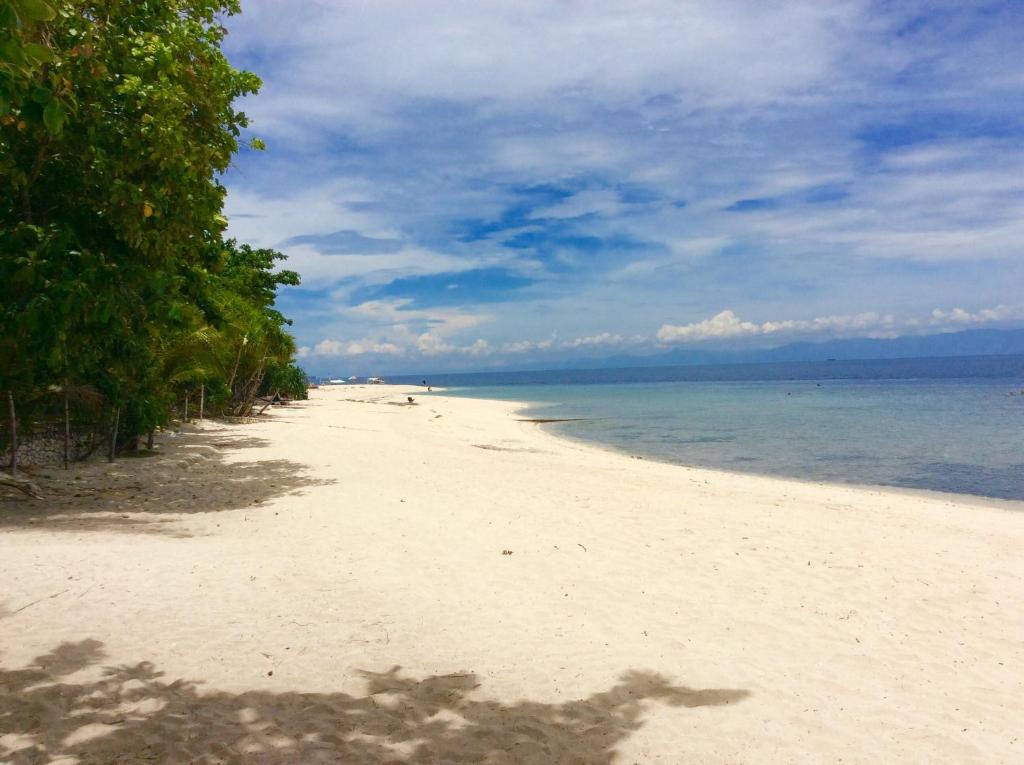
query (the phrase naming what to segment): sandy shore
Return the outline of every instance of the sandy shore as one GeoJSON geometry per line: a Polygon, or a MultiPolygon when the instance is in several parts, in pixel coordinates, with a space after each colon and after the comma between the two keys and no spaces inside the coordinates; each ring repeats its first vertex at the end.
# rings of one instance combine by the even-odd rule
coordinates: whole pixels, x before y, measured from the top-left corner
{"type": "Polygon", "coordinates": [[[511,404],[421,394],[407,407],[405,387],[330,387],[255,424],[211,424],[160,442],[161,455],[78,467],[71,482],[57,469],[35,475],[49,497],[40,503],[0,494],[0,763],[266,762],[271,763],[648,763],[884,762],[1013,763],[1024,761],[1024,520],[1020,505],[803,483],[662,465],[562,440],[517,419],[511,404]]]}

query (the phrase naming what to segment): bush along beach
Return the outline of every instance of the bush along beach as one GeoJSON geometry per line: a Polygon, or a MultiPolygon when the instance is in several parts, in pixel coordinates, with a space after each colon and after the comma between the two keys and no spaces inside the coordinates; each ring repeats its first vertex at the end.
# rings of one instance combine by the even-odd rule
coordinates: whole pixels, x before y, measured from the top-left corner
{"type": "Polygon", "coordinates": [[[221,20],[240,9],[232,0],[171,0],[159,3],[129,3],[107,0],[14,0],[0,6],[0,383],[6,427],[0,437],[0,450],[16,470],[19,444],[46,438],[61,443],[64,461],[101,449],[110,454],[132,447],[175,418],[207,414],[248,416],[261,394],[305,397],[305,375],[293,363],[295,344],[274,301],[281,286],[299,284],[298,273],[278,268],[284,255],[225,238],[224,188],[219,179],[238,151],[262,150],[262,142],[247,135],[247,117],[233,106],[237,99],[260,89],[257,75],[232,68],[220,48],[226,32],[221,20]]]}

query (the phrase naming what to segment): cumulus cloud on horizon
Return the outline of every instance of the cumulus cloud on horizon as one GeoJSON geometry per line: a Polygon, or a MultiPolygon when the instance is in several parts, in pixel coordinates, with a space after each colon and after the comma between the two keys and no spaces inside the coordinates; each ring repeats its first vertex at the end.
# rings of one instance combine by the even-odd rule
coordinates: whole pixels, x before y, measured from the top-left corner
{"type": "Polygon", "coordinates": [[[758,322],[743,320],[732,310],[726,309],[704,320],[681,325],[663,324],[651,338],[641,335],[625,336],[608,332],[556,342],[554,338],[513,341],[497,347],[481,336],[470,342],[458,343],[445,339],[443,332],[431,331],[416,334],[406,325],[392,325],[375,339],[366,338],[351,340],[324,339],[312,348],[302,347],[300,355],[307,359],[312,356],[346,358],[371,355],[429,359],[441,356],[452,356],[474,359],[526,354],[539,358],[569,349],[594,353],[614,349],[630,349],[650,352],[669,346],[699,345],[715,341],[762,339],[761,347],[772,347],[796,340],[820,340],[839,337],[886,338],[954,331],[970,327],[999,326],[1024,319],[1024,305],[1001,305],[971,312],[962,308],[934,309],[926,315],[905,317],[867,312],[850,315],[834,315],[803,319],[777,319],[758,322]]]}
{"type": "Polygon", "coordinates": [[[892,315],[882,315],[872,312],[846,316],[831,316],[819,317],[808,320],[780,320],[757,323],[742,320],[731,310],[727,309],[706,320],[685,325],[662,325],[656,335],[659,342],[667,344],[781,334],[822,334],[829,333],[840,335],[859,333],[869,336],[889,336],[896,323],[892,315]]]}
{"type": "Polygon", "coordinates": [[[1018,321],[1024,319],[1024,305],[1014,306],[1001,305],[972,312],[959,307],[947,310],[935,308],[925,317],[908,317],[899,319],[893,315],[868,312],[851,315],[835,315],[804,319],[769,320],[759,323],[742,320],[734,311],[727,309],[705,320],[683,325],[663,324],[656,333],[657,340],[666,345],[761,336],[779,336],[846,337],[850,336],[886,338],[906,334],[955,330],[967,327],[1018,321]]]}

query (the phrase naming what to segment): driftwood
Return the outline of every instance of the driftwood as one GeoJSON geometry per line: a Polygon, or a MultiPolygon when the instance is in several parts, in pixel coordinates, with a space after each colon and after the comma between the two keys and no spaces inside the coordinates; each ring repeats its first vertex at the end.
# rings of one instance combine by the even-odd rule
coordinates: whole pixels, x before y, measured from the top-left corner
{"type": "Polygon", "coordinates": [[[42,490],[35,484],[27,480],[11,476],[5,473],[0,473],[0,485],[12,487],[36,499],[43,499],[42,490]]]}
{"type": "Polygon", "coordinates": [[[265,410],[272,405],[277,404],[282,404],[286,403],[285,399],[279,395],[279,391],[275,391],[272,396],[261,396],[257,397],[257,400],[263,402],[263,406],[256,415],[262,415],[265,410]]]}

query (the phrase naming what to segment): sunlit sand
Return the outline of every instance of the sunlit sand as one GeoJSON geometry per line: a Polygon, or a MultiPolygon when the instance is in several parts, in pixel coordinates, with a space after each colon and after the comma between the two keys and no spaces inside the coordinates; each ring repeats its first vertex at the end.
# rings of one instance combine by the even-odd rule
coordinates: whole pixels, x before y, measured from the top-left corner
{"type": "Polygon", "coordinates": [[[160,455],[90,465],[35,474],[46,500],[0,494],[0,761],[21,762],[252,762],[718,763],[809,762],[1019,762],[1024,739],[1020,710],[1024,692],[1024,516],[1019,505],[947,496],[811,484],[658,464],[563,440],[519,419],[512,404],[451,398],[398,386],[337,386],[248,424],[205,423],[177,437],[158,437],[160,455]]]}

